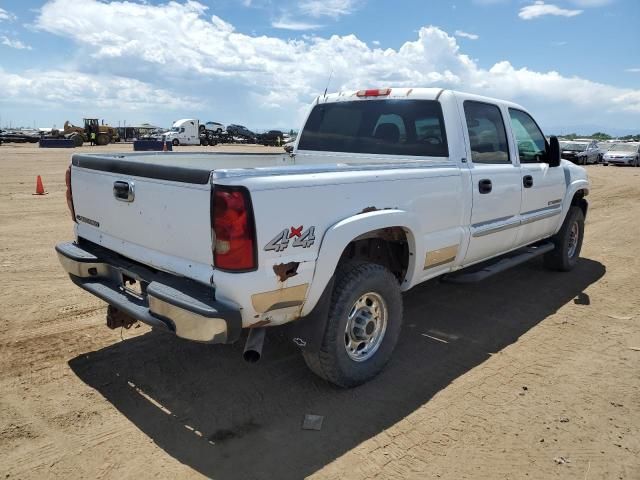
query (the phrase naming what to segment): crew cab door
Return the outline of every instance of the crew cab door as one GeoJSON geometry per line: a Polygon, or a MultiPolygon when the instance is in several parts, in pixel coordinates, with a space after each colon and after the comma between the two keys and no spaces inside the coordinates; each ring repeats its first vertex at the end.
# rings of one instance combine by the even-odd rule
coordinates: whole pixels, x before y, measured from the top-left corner
{"type": "Polygon", "coordinates": [[[505,112],[498,105],[467,99],[459,96],[459,107],[465,121],[464,130],[467,146],[467,160],[470,164],[472,196],[472,205],[470,223],[470,239],[463,265],[468,265],[492,257],[509,250],[515,245],[518,229],[522,186],[519,166],[514,163],[509,151],[504,118],[505,112]]]}
{"type": "Polygon", "coordinates": [[[542,132],[532,117],[527,112],[509,107],[510,126],[521,168],[522,184],[522,195],[520,217],[521,225],[519,229],[517,241],[517,245],[525,245],[549,236],[553,234],[558,224],[558,217],[562,210],[562,203],[566,189],[563,169],[559,167],[550,167],[547,161],[547,143],[542,132]]]}

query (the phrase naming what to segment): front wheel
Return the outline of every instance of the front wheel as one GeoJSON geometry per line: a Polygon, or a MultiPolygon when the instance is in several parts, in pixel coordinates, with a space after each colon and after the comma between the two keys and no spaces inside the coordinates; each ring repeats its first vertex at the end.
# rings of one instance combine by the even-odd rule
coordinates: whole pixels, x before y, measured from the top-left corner
{"type": "Polygon", "coordinates": [[[544,262],[546,267],[553,270],[564,271],[570,271],[575,265],[579,257],[583,240],[584,230],[584,214],[581,208],[577,206],[571,206],[559,232],[550,239],[555,245],[555,249],[545,255],[544,262]]]}
{"type": "Polygon", "coordinates": [[[173,139],[172,141],[172,145],[174,146],[178,146],[179,144],[179,140],[177,139],[173,139]]]}
{"type": "Polygon", "coordinates": [[[398,281],[390,271],[381,265],[369,263],[346,263],[338,269],[322,345],[318,352],[303,352],[305,362],[314,373],[330,382],[342,387],[353,387],[361,384],[376,376],[388,363],[399,337],[402,321],[402,299],[398,281]]]}

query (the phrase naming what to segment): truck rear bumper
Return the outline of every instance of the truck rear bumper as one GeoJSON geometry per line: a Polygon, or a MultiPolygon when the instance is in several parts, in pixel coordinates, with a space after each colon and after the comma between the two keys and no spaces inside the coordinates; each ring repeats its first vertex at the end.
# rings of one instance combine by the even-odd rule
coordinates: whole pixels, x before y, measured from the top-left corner
{"type": "Polygon", "coordinates": [[[140,264],[133,262],[95,244],[84,241],[80,243],[62,243],[55,246],[60,262],[74,283],[132,317],[149,325],[170,331],[182,338],[205,343],[233,343],[239,338],[242,326],[240,310],[214,300],[214,289],[191,280],[150,269],[140,264]],[[126,286],[132,279],[140,284],[140,291],[134,291],[126,286]]]}

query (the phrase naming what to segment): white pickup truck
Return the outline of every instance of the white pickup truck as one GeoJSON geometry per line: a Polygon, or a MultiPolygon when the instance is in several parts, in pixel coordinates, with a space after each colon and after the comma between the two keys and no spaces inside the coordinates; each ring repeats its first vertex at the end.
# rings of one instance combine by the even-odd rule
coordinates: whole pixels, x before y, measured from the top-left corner
{"type": "Polygon", "coordinates": [[[565,272],[575,266],[582,244],[589,183],[584,169],[561,159],[557,138],[546,139],[533,118],[521,106],[504,101],[442,89],[396,88],[344,92],[316,98],[291,154],[170,153],[74,154],[67,175],[67,200],[75,226],[75,241],[55,246],[60,260],[73,282],[109,303],[107,322],[110,327],[127,326],[137,320],[197,342],[236,343],[243,329],[249,329],[244,358],[254,361],[260,356],[266,327],[285,326],[311,369],[323,378],[346,388],[373,378],[388,362],[400,333],[403,315],[401,293],[424,281],[443,275],[448,281],[461,283],[479,280],[542,254],[549,268],[565,272]]]}

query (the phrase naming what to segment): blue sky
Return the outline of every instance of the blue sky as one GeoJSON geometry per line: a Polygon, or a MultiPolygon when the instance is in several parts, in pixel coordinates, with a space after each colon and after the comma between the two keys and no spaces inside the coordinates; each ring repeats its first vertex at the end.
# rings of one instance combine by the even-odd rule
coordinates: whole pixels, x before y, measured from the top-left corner
{"type": "Polygon", "coordinates": [[[530,109],[547,130],[578,130],[586,134],[599,127],[613,132],[640,131],[640,0],[489,0],[427,1],[303,0],[296,1],[245,0],[137,2],[85,0],[0,1],[0,85],[5,85],[0,101],[1,125],[60,126],[67,119],[78,124],[83,116],[100,116],[113,124],[149,122],[166,126],[178,118],[190,117],[246,125],[252,128],[298,128],[312,98],[323,90],[333,70],[330,90],[394,86],[439,86],[515,100],[530,109]]]}

